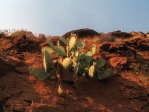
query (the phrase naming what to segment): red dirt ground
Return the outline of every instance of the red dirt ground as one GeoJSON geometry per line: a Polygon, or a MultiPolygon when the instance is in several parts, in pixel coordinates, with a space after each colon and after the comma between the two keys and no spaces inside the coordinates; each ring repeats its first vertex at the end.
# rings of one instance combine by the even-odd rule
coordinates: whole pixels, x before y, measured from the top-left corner
{"type": "MultiPolygon", "coordinates": [[[[3,111],[6,112],[62,112],[121,112],[148,112],[149,108],[149,90],[147,91],[146,87],[140,85],[136,82],[127,79],[126,77],[122,76],[117,76],[112,78],[106,82],[99,82],[99,81],[95,79],[85,80],[83,83],[79,84],[79,89],[77,90],[71,87],[73,85],[65,84],[65,82],[63,86],[67,94],[66,98],[59,97],[57,94],[57,89],[58,85],[56,81],[52,81],[48,80],[44,81],[38,81],[28,74],[27,71],[28,66],[23,66],[21,67],[16,68],[19,69],[22,73],[9,72],[5,75],[1,77],[0,78],[1,85],[0,86],[0,100],[1,108],[3,105],[3,111]]],[[[1,110],[2,112],[2,107],[1,110]]]]}

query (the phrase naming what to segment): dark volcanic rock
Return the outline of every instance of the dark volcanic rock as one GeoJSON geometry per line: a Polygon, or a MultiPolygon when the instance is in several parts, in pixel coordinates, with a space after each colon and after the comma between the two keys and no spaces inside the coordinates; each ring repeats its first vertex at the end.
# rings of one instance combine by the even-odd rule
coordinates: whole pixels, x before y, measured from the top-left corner
{"type": "Polygon", "coordinates": [[[66,34],[63,35],[63,37],[67,38],[71,36],[71,33],[74,33],[75,34],[80,38],[88,37],[99,36],[99,33],[91,29],[85,28],[87,29],[83,29],[73,30],[71,31],[66,33],[66,34]]]}

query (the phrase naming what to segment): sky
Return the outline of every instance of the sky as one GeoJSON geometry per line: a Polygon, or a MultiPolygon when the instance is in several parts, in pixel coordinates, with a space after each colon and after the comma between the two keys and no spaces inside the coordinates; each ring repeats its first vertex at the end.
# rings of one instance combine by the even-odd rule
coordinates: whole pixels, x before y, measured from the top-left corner
{"type": "Polygon", "coordinates": [[[69,31],[77,29],[85,28],[89,28],[94,30],[98,32],[103,32],[105,33],[113,31],[119,30],[127,32],[136,31],[141,31],[145,33],[149,31],[149,0],[0,0],[0,29],[23,29],[31,31],[35,34],[43,33],[44,34],[49,35],[60,36],[64,34],[69,31]]]}

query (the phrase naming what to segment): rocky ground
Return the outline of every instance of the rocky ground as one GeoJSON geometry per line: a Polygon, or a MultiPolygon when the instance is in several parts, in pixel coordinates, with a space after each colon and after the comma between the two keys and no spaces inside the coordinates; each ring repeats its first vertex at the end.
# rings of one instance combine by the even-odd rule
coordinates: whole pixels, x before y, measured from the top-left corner
{"type": "MultiPolygon", "coordinates": [[[[71,84],[67,83],[62,84],[68,96],[64,97],[59,97],[57,93],[57,88],[58,86],[57,81],[48,79],[44,81],[39,81],[35,79],[29,74],[28,70],[29,66],[42,66],[42,55],[40,52],[40,46],[46,45],[46,42],[35,37],[30,37],[27,35],[23,36],[21,35],[15,38],[11,37],[0,37],[0,44],[1,42],[0,51],[0,112],[149,112],[149,46],[149,40],[145,34],[135,32],[127,33],[118,31],[116,32],[111,32],[107,34],[99,33],[99,35],[93,30],[89,31],[84,29],[85,30],[76,30],[77,34],[82,36],[81,39],[85,37],[81,35],[87,35],[88,38],[86,42],[87,46],[86,49],[89,49],[93,42],[97,44],[97,48],[96,57],[106,59],[107,67],[113,68],[115,75],[107,81],[102,82],[95,79],[87,79],[83,82],[79,84],[79,88],[77,89],[73,88],[71,84]],[[95,34],[95,37],[92,36],[95,34]]],[[[69,32],[64,35],[68,36],[69,32]]]]}

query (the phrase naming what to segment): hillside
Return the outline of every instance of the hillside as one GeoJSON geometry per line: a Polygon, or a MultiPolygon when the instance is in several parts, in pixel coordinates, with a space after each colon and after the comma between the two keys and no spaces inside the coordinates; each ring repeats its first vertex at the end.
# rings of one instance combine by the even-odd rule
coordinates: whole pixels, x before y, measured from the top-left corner
{"type": "MultiPolygon", "coordinates": [[[[110,32],[106,34],[95,31],[91,29],[79,29],[77,30],[70,31],[63,35],[65,38],[69,38],[72,33],[76,33],[79,40],[86,40],[85,43],[86,45],[84,49],[85,51],[91,48],[92,44],[96,44],[97,48],[96,53],[94,57],[95,59],[102,58],[106,60],[106,64],[105,68],[109,68],[113,70],[113,76],[107,80],[103,81],[100,81],[95,78],[87,78],[79,84],[79,88],[74,88],[72,84],[73,83],[65,82],[64,81],[63,86],[67,97],[62,97],[58,96],[57,89],[58,86],[57,79],[47,79],[43,81],[39,81],[29,74],[29,67],[42,67],[43,60],[43,56],[40,49],[44,46],[48,46],[47,40],[51,40],[55,45],[60,37],[58,36],[53,36],[46,38],[40,38],[35,36],[30,32],[24,31],[16,32],[9,36],[5,35],[0,35],[0,81],[1,82],[0,89],[0,112],[149,112],[149,33],[145,34],[141,32],[130,32],[130,33],[118,31],[110,32]]],[[[55,55],[53,55],[52,59],[56,59],[55,55]]]]}

